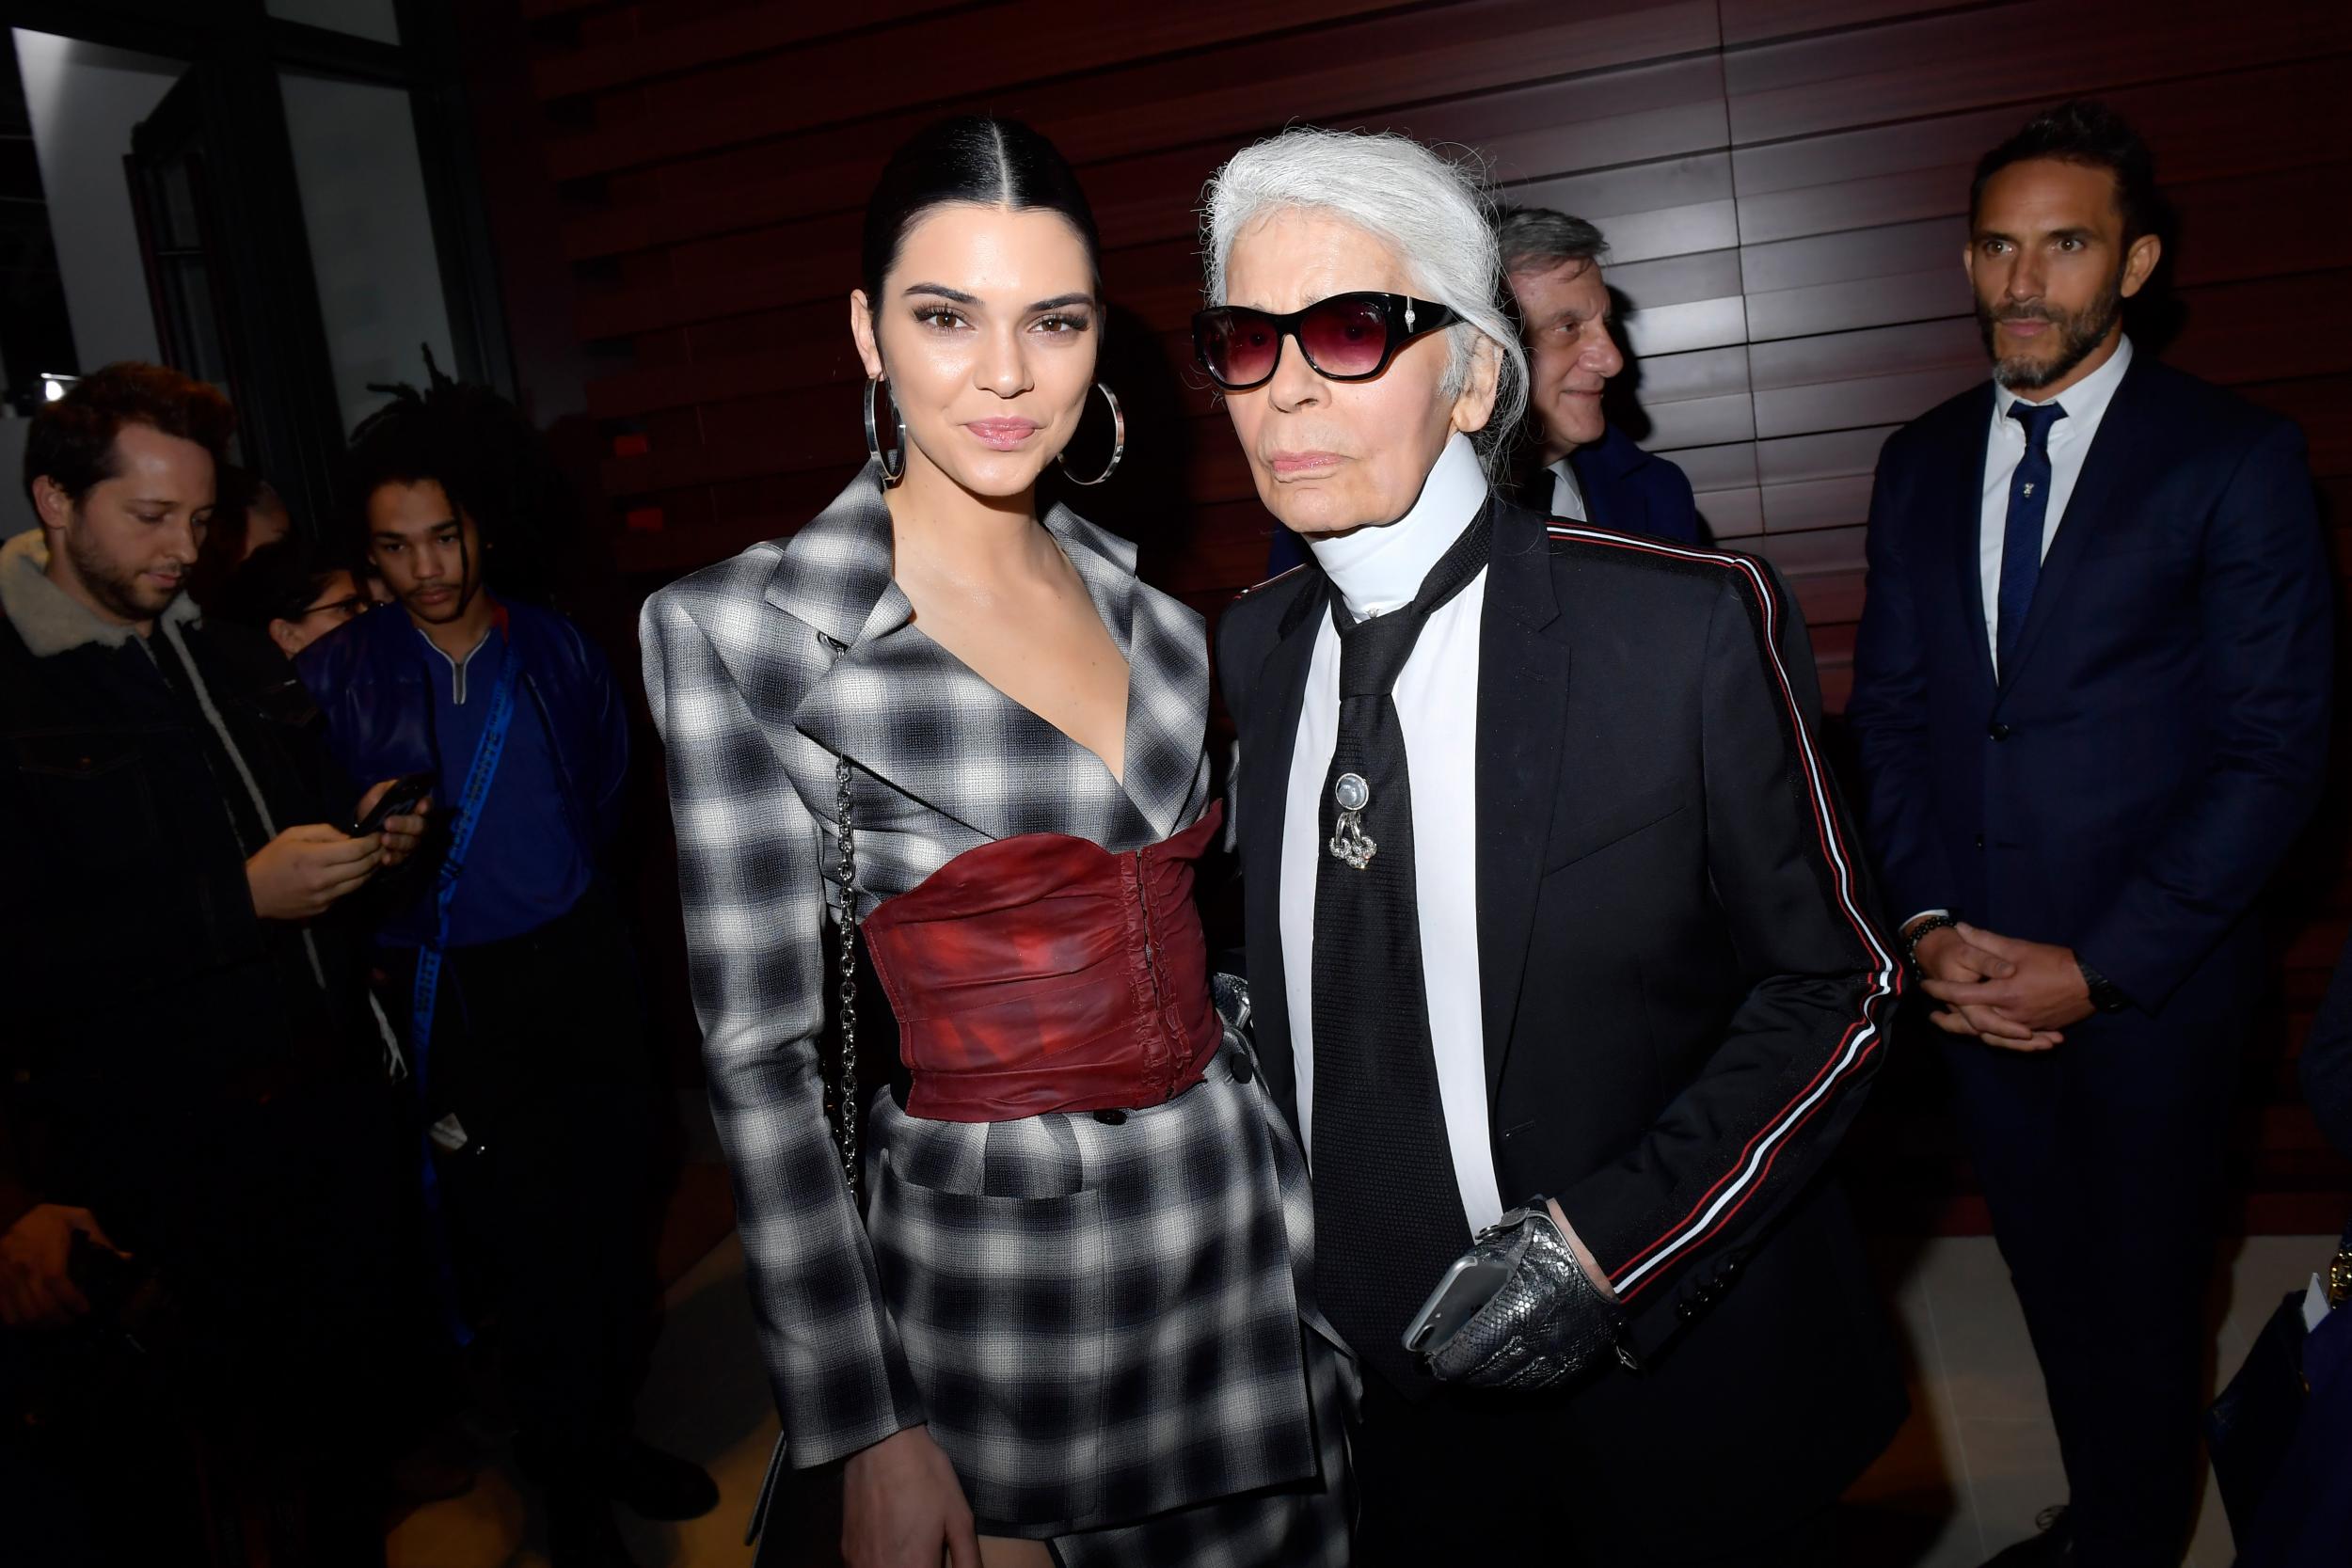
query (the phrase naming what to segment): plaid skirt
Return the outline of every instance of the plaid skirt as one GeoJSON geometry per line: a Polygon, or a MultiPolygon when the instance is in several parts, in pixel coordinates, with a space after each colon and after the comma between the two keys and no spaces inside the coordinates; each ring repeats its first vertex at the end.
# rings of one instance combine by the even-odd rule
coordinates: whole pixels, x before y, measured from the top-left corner
{"type": "Polygon", "coordinates": [[[1062,1563],[1343,1564],[1352,1513],[1343,1430],[1356,1373],[1311,1302],[1311,1204],[1303,1160],[1242,1048],[1230,1037],[1199,1085],[1162,1106],[974,1123],[919,1120],[882,1095],[868,1116],[871,1237],[882,1284],[934,1437],[953,1463],[983,1533],[1051,1540],[1062,1563]]]}

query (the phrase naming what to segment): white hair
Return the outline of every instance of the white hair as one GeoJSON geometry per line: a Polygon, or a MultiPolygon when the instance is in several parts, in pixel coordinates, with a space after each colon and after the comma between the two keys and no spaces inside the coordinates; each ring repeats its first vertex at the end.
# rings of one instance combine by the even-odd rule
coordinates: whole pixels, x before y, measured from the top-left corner
{"type": "Polygon", "coordinates": [[[1502,303],[1507,291],[1483,169],[1470,156],[1452,161],[1403,135],[1340,132],[1295,126],[1237,153],[1213,176],[1204,190],[1202,218],[1209,304],[1226,304],[1229,261],[1237,237],[1253,225],[1280,211],[1305,209],[1328,213],[1365,230],[1395,253],[1418,294],[1452,308],[1462,320],[1447,331],[1452,350],[1444,393],[1457,396],[1468,381],[1477,337],[1494,344],[1499,365],[1493,415],[1472,439],[1490,475],[1500,472],[1527,406],[1528,372],[1524,349],[1502,303]]]}

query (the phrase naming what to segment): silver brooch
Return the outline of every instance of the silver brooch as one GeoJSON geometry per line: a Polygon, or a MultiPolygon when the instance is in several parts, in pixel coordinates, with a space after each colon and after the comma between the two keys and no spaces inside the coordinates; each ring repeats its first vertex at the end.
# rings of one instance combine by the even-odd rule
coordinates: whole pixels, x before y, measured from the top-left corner
{"type": "Polygon", "coordinates": [[[1377,843],[1362,832],[1359,813],[1370,803],[1370,790],[1367,781],[1356,772],[1343,773],[1334,783],[1334,799],[1341,811],[1327,847],[1329,852],[1354,869],[1364,870],[1377,850],[1377,843]]]}

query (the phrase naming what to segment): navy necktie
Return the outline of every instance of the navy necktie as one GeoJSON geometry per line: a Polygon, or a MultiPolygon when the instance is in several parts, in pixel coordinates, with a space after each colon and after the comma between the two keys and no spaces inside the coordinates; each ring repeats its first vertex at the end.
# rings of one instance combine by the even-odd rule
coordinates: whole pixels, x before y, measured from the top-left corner
{"type": "Polygon", "coordinates": [[[2052,471],[2047,444],[2051,427],[2066,414],[2060,404],[2033,405],[2012,402],[2007,416],[2021,422],[2027,447],[2012,477],[2006,521],[1997,600],[1996,648],[1998,675],[2006,679],[2022,637],[2040,571],[2052,471]]]}

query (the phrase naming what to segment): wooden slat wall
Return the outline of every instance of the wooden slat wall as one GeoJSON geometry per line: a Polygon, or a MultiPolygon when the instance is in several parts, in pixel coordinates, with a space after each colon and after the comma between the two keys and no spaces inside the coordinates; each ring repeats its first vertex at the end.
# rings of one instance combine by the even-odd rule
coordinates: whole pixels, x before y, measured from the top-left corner
{"type": "MultiPolygon", "coordinates": [[[[1886,432],[1986,373],[1959,263],[1971,163],[2036,107],[2078,92],[2105,96],[2149,135],[2184,225],[2172,269],[2184,323],[2167,356],[2303,421],[2334,524],[2352,514],[2352,8],[2331,0],[2249,0],[2225,14],[2177,0],[1455,0],[1403,6],[1340,0],[1200,0],[1150,6],[871,0],[838,9],[765,0],[517,0],[541,44],[532,73],[576,286],[621,566],[640,588],[798,525],[859,461],[858,368],[844,327],[863,197],[892,145],[940,113],[985,108],[1031,119],[1077,164],[1102,219],[1114,318],[1105,369],[1134,410],[1128,469],[1089,508],[1145,545],[1148,575],[1209,611],[1257,575],[1268,531],[1224,422],[1184,352],[1200,283],[1193,198],[1232,150],[1290,120],[1391,128],[1474,149],[1514,197],[1598,220],[1611,238],[1650,445],[1686,467],[1717,537],[1778,562],[1805,606],[1833,710],[1847,695],[1871,465],[1886,432]]],[[[2291,1014],[2261,1065],[2265,1191],[2341,1181],[2293,1099],[2287,1058],[2352,920],[2343,834],[2322,832],[2296,886],[2284,988],[2291,1014]]]]}

